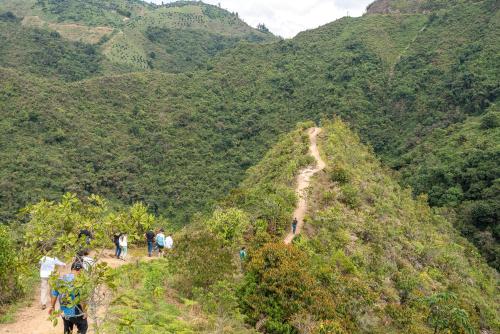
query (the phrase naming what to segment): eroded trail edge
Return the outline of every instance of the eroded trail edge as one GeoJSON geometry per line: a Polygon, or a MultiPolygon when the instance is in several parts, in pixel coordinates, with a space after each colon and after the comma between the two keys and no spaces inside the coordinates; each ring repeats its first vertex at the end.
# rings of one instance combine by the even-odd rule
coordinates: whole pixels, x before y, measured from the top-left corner
{"type": "Polygon", "coordinates": [[[298,222],[295,235],[291,230],[284,240],[285,244],[290,244],[296,236],[300,234],[304,225],[304,218],[307,211],[307,189],[310,184],[311,177],[325,168],[326,164],[321,157],[317,145],[317,136],[321,133],[322,129],[314,127],[308,130],[310,142],[309,154],[315,158],[316,162],[316,167],[308,167],[300,171],[300,172],[297,178],[297,182],[296,193],[299,198],[298,204],[292,216],[296,218],[298,222]]]}

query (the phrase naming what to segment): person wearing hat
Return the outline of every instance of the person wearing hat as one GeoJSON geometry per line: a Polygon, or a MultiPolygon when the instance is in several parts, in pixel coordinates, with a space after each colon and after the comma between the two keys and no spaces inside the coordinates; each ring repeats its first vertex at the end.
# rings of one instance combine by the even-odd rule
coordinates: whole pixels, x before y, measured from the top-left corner
{"type": "Polygon", "coordinates": [[[80,262],[74,262],[71,267],[71,273],[64,275],[57,283],[52,293],[51,306],[49,310],[49,315],[54,312],[56,303],[59,299],[60,308],[64,326],[64,334],[69,334],[73,332],[75,326],[80,334],[86,334],[88,329],[88,324],[86,312],[86,305],[83,301],[76,299],[80,297],[78,292],[74,285],[75,278],[83,271],[83,264],[80,262]]]}

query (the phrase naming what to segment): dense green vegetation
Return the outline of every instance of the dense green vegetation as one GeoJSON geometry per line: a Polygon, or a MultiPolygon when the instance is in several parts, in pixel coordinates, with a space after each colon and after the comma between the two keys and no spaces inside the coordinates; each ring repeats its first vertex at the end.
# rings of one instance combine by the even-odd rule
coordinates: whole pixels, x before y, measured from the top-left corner
{"type": "Polygon", "coordinates": [[[19,298],[19,293],[17,264],[15,248],[9,230],[4,226],[0,226],[0,299],[0,307],[19,298]]]}
{"type": "MultiPolygon", "coordinates": [[[[154,212],[165,214],[181,224],[187,223],[194,213],[208,208],[242,180],[244,171],[259,160],[280,134],[293,128],[298,121],[343,116],[386,163],[403,171],[404,182],[412,185],[416,194],[429,193],[430,204],[451,206],[459,209],[457,226],[480,247],[492,264],[497,263],[498,213],[494,192],[498,177],[498,169],[487,167],[498,154],[498,147],[491,143],[494,135],[471,156],[450,162],[439,153],[440,146],[427,143],[447,143],[446,136],[468,126],[469,120],[483,117],[497,101],[499,89],[499,9],[495,0],[448,2],[434,0],[421,2],[391,1],[406,14],[371,14],[358,18],[345,18],[289,40],[257,45],[251,43],[235,44],[237,40],[273,41],[273,37],[249,28],[233,15],[213,6],[185,2],[156,7],[145,6],[143,15],[134,14],[100,43],[94,56],[80,60],[79,47],[66,61],[84,65],[87,60],[93,65],[101,50],[106,57],[92,74],[83,71],[93,66],[76,66],[68,80],[104,73],[103,77],[68,85],[23,76],[26,64],[21,56],[18,63],[5,58],[4,65],[17,71],[0,70],[4,85],[0,94],[2,138],[2,173],[1,214],[3,221],[12,218],[17,209],[42,197],[54,199],[67,191],[104,194],[117,204],[144,200],[154,212]],[[445,180],[437,186],[422,156],[440,156],[445,180]],[[193,71],[187,74],[165,75],[157,71],[193,71]],[[124,75],[108,75],[137,70],[149,72],[124,75]],[[403,10],[418,4],[423,10],[403,10]]],[[[18,1],[9,1],[0,8],[16,10],[16,15],[35,15],[38,7],[30,9],[18,1]]],[[[61,74],[50,67],[37,66],[31,72],[40,75],[61,74]]],[[[73,12],[82,2],[61,1],[62,12],[73,12]]],[[[473,131],[475,137],[496,130],[473,131]]],[[[6,26],[20,26],[7,18],[6,26]]],[[[54,20],[48,13],[43,20],[54,20]]],[[[79,24],[90,24],[86,18],[79,24]]]]}
{"type": "Polygon", "coordinates": [[[94,26],[102,25],[117,26],[121,26],[126,19],[130,19],[131,17],[140,15],[144,8],[148,9],[153,8],[153,5],[149,5],[145,2],[137,0],[116,0],[110,1],[88,0],[36,0],[35,8],[42,11],[47,18],[55,20],[59,22],[79,22],[94,26]]]}
{"type": "MultiPolygon", "coordinates": [[[[0,13],[13,13],[19,17],[18,23],[22,22],[24,26],[36,27],[44,33],[79,42],[84,41],[94,44],[95,51],[104,54],[98,61],[105,74],[125,73],[152,69],[169,72],[183,72],[205,67],[208,60],[225,50],[233,47],[240,42],[245,41],[256,43],[276,41],[271,33],[252,28],[239,19],[237,15],[215,6],[193,1],[170,3],[161,7],[140,1],[119,0],[115,1],[91,1],[69,0],[62,1],[44,0],[31,1],[31,5],[15,0],[10,0],[0,5],[0,13]]],[[[84,59],[68,50],[61,49],[47,41],[37,39],[39,46],[46,48],[47,52],[41,54],[42,60],[36,59],[32,67],[44,59],[58,59],[57,50],[63,52],[66,62],[77,62],[83,68],[88,65],[84,59]]],[[[25,52],[34,52],[30,43],[22,43],[33,38],[29,30],[16,26],[4,32],[17,38],[10,41],[6,50],[21,50],[25,52]]],[[[89,72],[75,79],[79,79],[100,74],[94,70],[95,64],[91,64],[89,72]]],[[[9,53],[11,63],[3,63],[7,67],[17,67],[15,55],[9,53]]],[[[43,67],[36,73],[40,75],[53,73],[43,73],[43,67]]],[[[69,79],[62,74],[62,79],[69,79]]],[[[67,66],[71,69],[71,63],[67,66]]]]}
{"type": "Polygon", "coordinates": [[[102,56],[95,46],[82,43],[66,41],[56,32],[51,32],[41,29],[25,27],[21,25],[20,19],[10,12],[0,13],[0,42],[3,46],[0,50],[0,66],[16,68],[21,71],[42,76],[53,76],[69,81],[77,81],[100,73],[102,56]]]}
{"type": "Polygon", "coordinates": [[[309,198],[311,205],[305,231],[290,247],[282,243],[284,228],[289,225],[296,197],[293,192],[295,175],[311,161],[307,154],[308,141],[304,125],[281,140],[260,163],[251,169],[242,185],[225,200],[212,218],[203,219],[185,230],[173,257],[173,267],[179,275],[179,287],[188,295],[196,288],[215,292],[223,281],[240,287],[236,294],[240,305],[232,308],[244,314],[248,323],[267,333],[386,333],[391,332],[426,333],[470,333],[484,330],[495,332],[499,329],[498,316],[498,274],[488,267],[475,248],[458,234],[447,220],[430,209],[424,198],[413,199],[409,189],[402,189],[370,151],[342,122],[326,123],[319,144],[328,168],[315,178],[309,198]],[[235,266],[230,254],[235,254],[242,244],[249,248],[249,261],[242,264],[244,277],[234,276],[235,266]],[[236,228],[227,240],[227,230],[213,232],[218,219],[225,220],[220,212],[230,215],[236,228]],[[191,267],[200,269],[187,273],[191,267]]]}
{"type": "Polygon", "coordinates": [[[20,207],[37,201],[41,198],[56,199],[68,191],[84,195],[99,193],[118,203],[146,202],[153,212],[166,215],[179,224],[186,224],[192,214],[205,208],[236,185],[243,176],[243,171],[258,160],[266,146],[286,125],[277,123],[277,114],[246,113],[247,109],[232,107],[225,104],[223,93],[203,82],[194,83],[189,76],[176,77],[168,75],[146,74],[98,79],[64,86],[20,75],[13,71],[0,70],[1,79],[4,84],[0,89],[0,109],[3,117],[1,123],[1,185],[2,220],[12,218],[20,207]],[[264,128],[264,124],[275,124],[277,128],[264,128]],[[199,101],[194,103],[189,98],[195,96],[199,101]],[[127,91],[128,87],[135,87],[133,92],[127,91]]]}
{"type": "Polygon", "coordinates": [[[445,130],[438,129],[433,133],[421,144],[407,154],[403,158],[406,163],[402,169],[403,178],[413,187],[415,193],[421,193],[428,192],[430,204],[437,206],[457,207],[458,226],[464,234],[472,238],[474,242],[480,246],[488,261],[495,267],[499,268],[500,251],[498,242],[500,235],[498,222],[500,209],[499,168],[500,151],[499,146],[500,141],[499,114],[495,105],[483,117],[472,117],[462,124],[449,127],[445,130]]]}

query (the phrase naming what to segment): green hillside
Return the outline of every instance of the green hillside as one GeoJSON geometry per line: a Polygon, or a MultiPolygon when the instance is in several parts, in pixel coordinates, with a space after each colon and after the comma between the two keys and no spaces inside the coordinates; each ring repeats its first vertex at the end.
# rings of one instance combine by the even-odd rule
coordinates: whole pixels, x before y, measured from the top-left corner
{"type": "Polygon", "coordinates": [[[500,157],[500,116],[496,105],[482,117],[471,117],[462,124],[449,127],[445,130],[436,130],[422,143],[401,158],[405,165],[400,166],[403,177],[409,185],[413,187],[415,193],[428,193],[431,205],[454,207],[458,208],[458,215],[459,227],[465,235],[470,236],[483,250],[486,257],[495,267],[499,268],[500,251],[498,241],[500,234],[498,220],[500,193],[498,176],[500,172],[498,164],[500,157]]]}
{"type": "Polygon", "coordinates": [[[450,222],[430,209],[424,198],[413,199],[410,190],[401,188],[391,174],[341,121],[326,123],[318,145],[328,167],[315,178],[308,196],[310,205],[304,233],[290,247],[282,243],[284,229],[289,226],[296,201],[294,180],[300,169],[313,162],[307,155],[309,142],[305,129],[312,124],[302,124],[293,132],[281,139],[259,164],[249,170],[245,181],[220,206],[212,217],[188,228],[179,240],[180,245],[173,257],[179,286],[188,291],[198,288],[216,292],[221,283],[211,285],[207,283],[223,279],[238,287],[239,309],[246,317],[248,323],[267,333],[357,333],[448,333],[495,332],[499,330],[498,297],[498,274],[486,264],[474,247],[457,233],[450,222]],[[234,278],[231,266],[218,262],[225,252],[236,252],[242,244],[249,248],[249,260],[243,266],[244,278],[234,278]],[[206,239],[219,240],[224,246],[203,246],[206,239]],[[201,260],[195,255],[202,249],[213,255],[201,260]],[[200,260],[205,262],[200,270],[187,269],[197,266],[200,260]],[[219,270],[208,270],[214,266],[219,270]]]}
{"type": "MultiPolygon", "coordinates": [[[[468,126],[468,120],[479,120],[498,102],[500,69],[499,8],[496,0],[447,2],[433,1],[390,2],[399,8],[428,3],[432,10],[408,10],[403,13],[381,14],[374,11],[360,18],[344,18],[314,30],[302,33],[293,39],[273,42],[274,37],[249,28],[230,13],[201,3],[183,2],[159,7],[130,2],[130,19],[118,24],[98,22],[112,31],[95,46],[95,56],[81,55],[88,46],[53,37],[41,45],[24,36],[33,32],[28,23],[5,22],[5,29],[22,29],[21,36],[31,50],[56,42],[68,57],[54,64],[56,69],[30,63],[31,55],[18,44],[0,53],[3,65],[14,70],[0,70],[4,84],[0,91],[2,164],[1,216],[4,221],[12,218],[18,209],[43,197],[54,199],[69,190],[80,194],[99,193],[111,198],[118,205],[143,199],[155,213],[165,214],[180,224],[186,224],[195,212],[207,210],[243,179],[245,170],[259,161],[281,133],[291,130],[299,121],[329,119],[339,115],[346,120],[389,166],[402,170],[403,182],[412,185],[415,195],[428,192],[431,205],[458,208],[457,226],[478,245],[492,263],[498,263],[495,249],[498,242],[498,208],[495,203],[498,172],[488,164],[498,153],[498,147],[491,143],[496,137],[492,134],[485,145],[477,144],[471,160],[450,161],[440,151],[447,142],[447,134],[468,126]],[[422,156],[439,156],[446,174],[438,190],[422,156]],[[65,77],[58,68],[59,63],[75,64],[77,76],[65,77]],[[69,80],[93,78],[69,84],[52,80],[51,74],[69,80]],[[464,193],[455,199],[441,199],[458,189],[464,193]],[[25,75],[28,71],[51,80],[25,75]],[[475,182],[472,188],[464,175],[475,182]],[[161,71],[185,73],[165,74],[161,71]]],[[[69,29],[68,24],[97,28],[88,18],[57,19],[50,14],[40,14],[40,5],[28,6],[23,2],[9,0],[2,3],[3,9],[13,11],[18,17],[38,15],[47,29],[69,29]]],[[[68,14],[83,5],[99,6],[94,2],[49,2],[68,14]]],[[[472,131],[470,141],[479,144],[482,131],[472,131]]]]}
{"type": "Polygon", "coordinates": [[[408,0],[410,1],[402,0],[377,0],[370,4],[367,9],[368,13],[390,14],[391,13],[411,13],[422,12],[426,13],[443,9],[449,8],[458,4],[469,3],[476,3],[483,2],[480,0],[408,0]]]}
{"type": "MultiPolygon", "coordinates": [[[[182,1],[159,6],[140,1],[82,1],[78,0],[62,1],[42,0],[30,3],[8,0],[0,5],[0,13],[14,13],[25,27],[35,27],[41,30],[54,31],[67,40],[93,44],[104,56],[99,64],[105,68],[107,74],[148,70],[152,69],[169,72],[182,72],[205,67],[208,60],[225,50],[233,47],[243,41],[254,43],[270,42],[277,40],[272,34],[252,28],[239,19],[237,15],[215,6],[193,1],[182,1]]],[[[30,34],[26,30],[19,27],[15,33],[23,37],[30,34]]],[[[32,49],[22,43],[12,47],[32,49]]],[[[72,58],[70,53],[67,58],[72,58]]]]}
{"type": "Polygon", "coordinates": [[[163,214],[180,224],[187,224],[191,215],[206,208],[218,198],[236,186],[246,169],[259,159],[266,147],[286,126],[279,124],[276,113],[258,114],[226,105],[222,94],[217,94],[217,87],[211,87],[210,82],[198,81],[194,83],[191,77],[152,73],[107,77],[80,82],[70,85],[53,83],[7,70],[0,70],[0,75],[3,85],[0,89],[0,111],[4,116],[1,122],[1,185],[2,219],[6,220],[13,217],[19,208],[42,198],[57,199],[63,193],[70,191],[82,195],[98,193],[123,204],[141,200],[148,204],[155,213],[163,214]],[[264,124],[275,124],[265,129],[264,124]],[[191,101],[194,96],[199,102],[191,101]]]}
{"type": "Polygon", "coordinates": [[[102,69],[101,63],[103,58],[98,49],[93,45],[65,40],[56,32],[51,32],[43,29],[26,27],[21,24],[21,19],[10,12],[0,14],[0,41],[2,45],[0,52],[0,67],[15,68],[25,73],[29,73],[41,76],[57,77],[69,81],[75,81],[100,74],[102,69]]]}

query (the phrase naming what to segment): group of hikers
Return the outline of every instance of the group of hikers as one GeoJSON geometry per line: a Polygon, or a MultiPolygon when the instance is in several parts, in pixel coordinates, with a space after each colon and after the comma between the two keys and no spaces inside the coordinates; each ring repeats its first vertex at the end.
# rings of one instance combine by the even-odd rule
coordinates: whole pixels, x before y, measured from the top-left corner
{"type": "MultiPolygon", "coordinates": [[[[86,305],[83,301],[74,306],[72,302],[78,297],[76,292],[70,288],[70,296],[65,295],[57,286],[50,289],[49,279],[57,267],[66,267],[66,264],[55,257],[44,256],[40,261],[41,294],[40,299],[42,310],[46,310],[49,299],[49,289],[50,291],[50,302],[49,315],[54,312],[57,301],[59,301],[64,327],[64,334],[68,334],[72,333],[74,328],[77,328],[78,333],[86,334],[88,329],[88,325],[86,309],[86,305]]],[[[165,252],[167,252],[173,248],[173,237],[169,234],[166,235],[164,229],[159,229],[155,231],[151,230],[146,232],[144,236],[147,244],[148,257],[152,257],[154,252],[157,251],[159,257],[163,257],[165,252]]],[[[83,271],[90,271],[96,261],[90,255],[90,251],[87,247],[77,253],[71,265],[71,272],[59,278],[61,284],[72,287],[72,283],[79,274],[83,271]]],[[[113,237],[113,241],[116,247],[114,256],[119,259],[126,261],[128,252],[128,237],[126,233],[116,233],[113,237]]],[[[92,234],[86,229],[80,231],[78,238],[84,238],[85,245],[90,245],[92,238],[92,234]]],[[[239,252],[240,260],[245,261],[247,257],[247,251],[245,247],[242,247],[239,252]]],[[[296,235],[298,222],[295,217],[292,223],[292,233],[296,235]]]]}
{"type": "MultiPolygon", "coordinates": [[[[71,264],[71,272],[60,276],[56,286],[50,287],[49,279],[52,274],[59,271],[58,268],[63,268],[67,265],[56,257],[45,256],[41,258],[40,263],[41,292],[40,299],[42,311],[49,307],[48,313],[52,315],[55,310],[56,303],[59,302],[64,328],[64,334],[71,334],[76,326],[78,333],[86,334],[88,329],[87,312],[87,307],[84,301],[80,301],[75,305],[75,301],[79,297],[77,290],[73,287],[73,283],[78,275],[84,271],[89,272],[96,261],[90,255],[90,251],[88,247],[92,240],[93,236],[88,230],[84,229],[79,232],[78,239],[84,239],[83,243],[87,247],[78,251],[71,264]]],[[[155,232],[151,230],[147,231],[144,236],[147,243],[147,249],[149,257],[153,256],[153,253],[156,249],[159,257],[163,257],[165,251],[173,249],[173,238],[169,233],[166,237],[164,229],[160,229],[155,232]]],[[[118,233],[113,236],[113,241],[116,247],[114,255],[119,259],[126,261],[128,250],[128,237],[126,233],[118,233]]]]}
{"type": "MultiPolygon", "coordinates": [[[[170,251],[173,247],[173,239],[171,235],[166,236],[164,229],[159,229],[155,232],[152,230],[150,230],[145,233],[146,242],[147,244],[148,256],[152,257],[154,251],[158,252],[158,257],[163,257],[165,251],[170,251]]],[[[115,257],[124,261],[126,261],[127,256],[128,252],[128,237],[126,233],[118,233],[113,236],[113,241],[115,245],[115,257]]]]}

